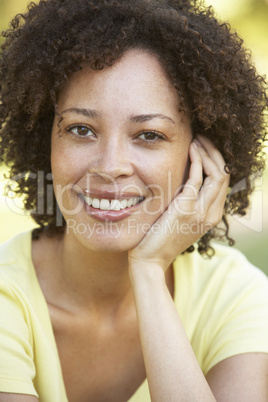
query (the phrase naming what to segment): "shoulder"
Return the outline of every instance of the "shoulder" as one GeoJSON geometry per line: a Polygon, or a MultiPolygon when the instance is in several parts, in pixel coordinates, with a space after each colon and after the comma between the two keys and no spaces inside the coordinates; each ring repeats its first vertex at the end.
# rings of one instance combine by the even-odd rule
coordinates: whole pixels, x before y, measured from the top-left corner
{"type": "Polygon", "coordinates": [[[228,289],[229,295],[232,289],[236,292],[243,289],[258,287],[262,288],[264,292],[267,292],[268,299],[268,278],[263,272],[249,262],[245,256],[239,250],[220,244],[214,243],[215,255],[210,259],[203,257],[196,251],[192,253],[178,257],[174,263],[175,285],[180,286],[181,281],[191,284],[191,289],[195,288],[200,290],[205,287],[211,287],[211,291],[215,291],[220,289],[223,291],[228,289]]]}
{"type": "Polygon", "coordinates": [[[268,353],[268,280],[266,275],[248,261],[244,255],[237,250],[221,245],[215,244],[215,255],[210,259],[205,259],[196,252],[177,258],[174,266],[175,288],[175,302],[201,367],[205,373],[217,363],[229,357],[240,354],[253,352],[268,353]]]}
{"type": "Polygon", "coordinates": [[[0,244],[0,265],[2,265],[6,263],[11,263],[15,261],[20,255],[24,255],[29,252],[31,247],[31,231],[27,231],[18,234],[6,241],[0,244]]]}
{"type": "Polygon", "coordinates": [[[225,314],[239,304],[245,308],[251,305],[261,305],[266,309],[268,321],[268,277],[260,270],[251,264],[241,252],[235,249],[219,244],[214,244],[215,248],[215,255],[210,259],[202,257],[197,251],[190,254],[181,256],[177,258],[174,264],[175,302],[183,306],[183,309],[195,308],[194,303],[198,300],[199,306],[204,306],[205,311],[209,314],[213,309],[225,314]]]}
{"type": "Polygon", "coordinates": [[[2,298],[4,294],[13,295],[18,301],[21,297],[25,298],[25,296],[29,297],[31,293],[31,289],[35,281],[35,272],[32,261],[31,254],[31,231],[27,231],[19,234],[4,243],[0,244],[0,291],[2,298]]]}
{"type": "Polygon", "coordinates": [[[16,273],[17,269],[21,270],[25,270],[25,268],[31,264],[31,231],[26,231],[28,232],[23,232],[13,237],[4,243],[0,244],[0,276],[5,273],[11,276],[16,273]]]}
{"type": "Polygon", "coordinates": [[[17,235],[0,246],[0,347],[1,363],[2,361],[0,376],[0,391],[21,394],[37,395],[33,382],[36,375],[36,370],[34,362],[34,352],[36,324],[37,323],[35,310],[38,300],[35,296],[36,292],[33,289],[31,257],[31,232],[25,232],[17,235]]]}

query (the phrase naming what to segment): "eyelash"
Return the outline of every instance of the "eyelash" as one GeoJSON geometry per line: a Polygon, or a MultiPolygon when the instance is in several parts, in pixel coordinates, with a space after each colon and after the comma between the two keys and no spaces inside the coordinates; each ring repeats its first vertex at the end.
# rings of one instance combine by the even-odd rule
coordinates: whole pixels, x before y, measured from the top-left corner
{"type": "MultiPolygon", "coordinates": [[[[96,135],[95,134],[94,131],[89,127],[83,124],[74,124],[76,125],[71,125],[66,128],[66,131],[77,137],[84,138],[88,138],[96,135]],[[76,133],[72,130],[76,129],[78,130],[79,128],[89,130],[87,131],[92,133],[90,134],[82,135],[76,132],[76,133]]],[[[150,130],[146,131],[143,131],[138,134],[135,138],[135,139],[143,141],[147,143],[154,143],[160,141],[166,140],[166,136],[154,130],[150,130]],[[156,137],[155,138],[150,140],[144,138],[143,140],[140,136],[145,135],[147,134],[152,134],[156,137]]]]}
{"type": "Polygon", "coordinates": [[[67,127],[66,131],[77,137],[83,138],[87,138],[92,136],[93,135],[95,135],[92,129],[83,124],[76,124],[67,127]],[[83,135],[76,133],[73,132],[74,129],[78,129],[80,128],[85,129],[92,133],[91,135],[87,135],[83,135]]]}
{"type": "Polygon", "coordinates": [[[153,140],[143,139],[141,140],[144,141],[148,143],[152,142],[150,143],[161,141],[166,139],[166,137],[162,134],[156,131],[152,130],[147,130],[149,131],[144,131],[138,134],[137,137],[138,138],[140,138],[141,135],[152,134],[156,136],[154,137],[158,137],[153,140]]]}

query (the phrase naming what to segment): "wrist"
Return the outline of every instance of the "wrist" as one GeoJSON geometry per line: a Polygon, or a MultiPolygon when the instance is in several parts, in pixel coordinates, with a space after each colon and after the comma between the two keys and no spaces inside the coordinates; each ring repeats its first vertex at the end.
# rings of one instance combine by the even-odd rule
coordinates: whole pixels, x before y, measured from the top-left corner
{"type": "Polygon", "coordinates": [[[165,284],[165,273],[163,267],[159,264],[155,262],[149,262],[131,261],[129,264],[129,272],[130,278],[132,285],[139,283],[143,283],[144,285],[155,286],[165,284]]]}

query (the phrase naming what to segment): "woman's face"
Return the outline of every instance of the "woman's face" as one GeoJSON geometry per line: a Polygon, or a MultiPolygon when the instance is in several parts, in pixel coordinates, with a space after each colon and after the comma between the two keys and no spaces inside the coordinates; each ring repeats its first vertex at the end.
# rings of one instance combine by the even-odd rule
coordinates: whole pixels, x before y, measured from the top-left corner
{"type": "Polygon", "coordinates": [[[189,123],[185,115],[179,111],[179,99],[176,91],[156,57],[148,52],[137,50],[130,50],[112,66],[97,72],[87,67],[72,75],[59,97],[58,111],[62,118],[56,116],[52,132],[52,169],[56,198],[67,223],[67,233],[77,239],[88,248],[95,250],[125,251],[138,244],[150,227],[161,215],[185,181],[188,170],[188,151],[192,136],[189,123]]]}

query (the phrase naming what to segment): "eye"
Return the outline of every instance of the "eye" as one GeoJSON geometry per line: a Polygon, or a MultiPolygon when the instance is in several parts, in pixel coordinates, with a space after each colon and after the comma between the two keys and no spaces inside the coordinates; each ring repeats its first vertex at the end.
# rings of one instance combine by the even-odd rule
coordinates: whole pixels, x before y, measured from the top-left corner
{"type": "Polygon", "coordinates": [[[75,135],[81,137],[87,137],[94,136],[94,134],[92,130],[88,127],[84,125],[72,125],[67,128],[67,131],[70,132],[75,135]]]}
{"type": "Polygon", "coordinates": [[[165,136],[164,135],[159,133],[155,131],[145,131],[147,132],[142,132],[142,133],[138,135],[138,139],[139,138],[148,142],[158,141],[160,140],[164,140],[165,138],[165,136]]]}

